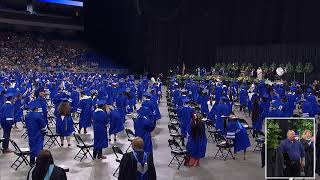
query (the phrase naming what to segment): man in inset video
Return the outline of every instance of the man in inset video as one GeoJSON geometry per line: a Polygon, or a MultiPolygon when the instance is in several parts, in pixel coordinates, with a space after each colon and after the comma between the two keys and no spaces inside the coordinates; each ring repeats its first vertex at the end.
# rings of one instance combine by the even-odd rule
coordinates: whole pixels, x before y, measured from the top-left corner
{"type": "Polygon", "coordinates": [[[299,141],[295,139],[295,133],[293,130],[289,130],[287,134],[287,139],[283,140],[280,145],[280,149],[283,153],[287,153],[289,157],[287,164],[286,162],[285,176],[288,177],[300,177],[301,170],[305,165],[305,153],[304,149],[302,145],[299,141]]]}

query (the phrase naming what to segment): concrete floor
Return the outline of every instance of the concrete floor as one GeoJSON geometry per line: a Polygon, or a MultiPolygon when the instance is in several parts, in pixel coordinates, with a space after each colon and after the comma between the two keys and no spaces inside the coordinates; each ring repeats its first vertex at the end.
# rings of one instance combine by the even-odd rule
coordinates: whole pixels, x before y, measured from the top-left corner
{"type": "MultiPolygon", "coordinates": [[[[200,161],[200,167],[193,168],[189,168],[182,166],[178,171],[174,163],[171,167],[167,167],[171,159],[170,148],[169,150],[168,144],[169,134],[167,126],[168,122],[168,113],[165,97],[160,105],[160,110],[163,118],[158,123],[157,127],[154,131],[153,144],[154,142],[154,158],[158,180],[249,180],[247,179],[257,180],[264,179],[264,168],[261,168],[260,152],[254,152],[252,151],[255,144],[250,136],[251,146],[247,151],[247,160],[242,159],[243,153],[239,153],[237,160],[233,160],[230,158],[224,161],[220,158],[215,159],[213,158],[217,150],[215,145],[210,139],[207,148],[206,157],[200,161]]],[[[77,161],[73,159],[78,150],[74,138],[72,138],[72,146],[69,148],[66,147],[60,148],[56,146],[50,149],[54,157],[55,164],[60,165],[62,164],[67,166],[71,171],[67,173],[68,179],[75,180],[101,180],[118,179],[112,176],[112,175],[118,165],[115,161],[115,157],[110,148],[105,149],[104,154],[108,158],[104,160],[96,160],[94,161],[89,158],[81,162],[77,161]]],[[[11,163],[16,159],[15,154],[12,153],[8,154],[0,154],[0,180],[20,180],[25,179],[29,168],[23,165],[16,171],[10,168],[11,163]]],[[[20,147],[28,147],[28,143],[26,139],[19,138],[23,132],[22,130],[13,130],[11,134],[12,138],[17,142],[20,147]]],[[[118,135],[118,141],[116,144],[124,150],[129,146],[125,133],[124,132],[118,135]]],[[[89,142],[93,140],[93,133],[90,127],[88,134],[81,136],[89,142]]],[[[246,118],[251,125],[250,118],[241,112],[236,111],[238,116],[246,118]]],[[[126,127],[133,129],[133,124],[130,118],[126,123],[126,127]]],[[[110,147],[114,144],[113,141],[109,147],[110,147]]],[[[21,124],[20,125],[20,129],[22,129],[21,124]]]]}

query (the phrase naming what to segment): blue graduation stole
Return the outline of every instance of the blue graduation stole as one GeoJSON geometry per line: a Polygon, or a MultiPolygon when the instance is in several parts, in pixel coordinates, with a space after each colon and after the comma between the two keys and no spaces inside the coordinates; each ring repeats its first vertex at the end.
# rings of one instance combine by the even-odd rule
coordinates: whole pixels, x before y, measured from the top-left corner
{"type": "Polygon", "coordinates": [[[46,175],[44,179],[45,180],[49,180],[53,171],[54,166],[52,163],[51,166],[50,164],[46,175]]]}
{"type": "Polygon", "coordinates": [[[147,154],[145,151],[144,154],[143,159],[141,163],[139,161],[137,157],[137,153],[134,151],[133,150],[133,155],[134,157],[137,162],[137,180],[141,180],[145,179],[144,176],[147,172],[148,170],[147,157],[148,159],[147,154]]]}

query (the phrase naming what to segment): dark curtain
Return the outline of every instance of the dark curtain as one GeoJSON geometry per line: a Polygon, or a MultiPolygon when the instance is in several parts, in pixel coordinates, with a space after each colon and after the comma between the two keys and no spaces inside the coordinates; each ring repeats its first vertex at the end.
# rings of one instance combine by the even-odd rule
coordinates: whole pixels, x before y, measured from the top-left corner
{"type": "MultiPolygon", "coordinates": [[[[90,0],[85,4],[86,14],[86,35],[94,46],[119,63],[126,65],[135,73],[148,72],[154,75],[161,72],[166,73],[169,68],[181,67],[183,62],[190,69],[200,66],[209,66],[220,60],[217,54],[217,47],[228,46],[252,46],[282,44],[318,44],[320,40],[320,24],[318,24],[320,1],[282,0],[246,0],[242,1],[236,0],[120,0],[90,0]]],[[[262,61],[262,59],[242,59],[246,61],[262,61]]]]}

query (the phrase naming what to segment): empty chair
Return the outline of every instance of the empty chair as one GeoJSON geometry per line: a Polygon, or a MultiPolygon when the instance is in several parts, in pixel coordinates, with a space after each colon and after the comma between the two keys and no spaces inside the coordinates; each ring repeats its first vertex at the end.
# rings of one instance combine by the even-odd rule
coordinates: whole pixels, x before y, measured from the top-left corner
{"type": "Polygon", "coordinates": [[[58,139],[60,136],[60,135],[56,133],[52,133],[54,132],[49,128],[51,127],[47,126],[48,131],[45,136],[47,137],[47,140],[45,144],[44,143],[44,147],[48,147],[49,150],[52,146],[57,145],[60,147],[61,147],[60,143],[59,143],[58,139]]]}
{"type": "Polygon", "coordinates": [[[254,137],[256,144],[253,151],[259,150],[260,151],[262,150],[263,146],[263,145],[265,142],[265,134],[261,131],[255,131],[255,139],[254,137]]]}
{"type": "MultiPolygon", "coordinates": [[[[113,153],[115,154],[116,158],[116,162],[120,163],[121,161],[121,159],[124,154],[122,150],[117,146],[112,146],[113,153]]],[[[113,175],[113,176],[117,177],[115,176],[120,167],[120,164],[114,172],[113,175]]]]}
{"type": "Polygon", "coordinates": [[[28,157],[30,156],[30,149],[28,148],[20,148],[16,143],[16,142],[10,139],[11,144],[12,144],[15,149],[14,154],[19,157],[12,163],[11,168],[14,168],[12,169],[16,170],[20,167],[22,163],[25,163],[26,165],[30,165],[30,161],[29,163],[28,157]]]}
{"type": "Polygon", "coordinates": [[[74,133],[74,136],[77,142],[77,147],[80,149],[74,158],[76,160],[78,158],[79,158],[81,162],[83,159],[87,158],[87,154],[89,154],[93,161],[93,158],[94,160],[93,156],[90,151],[90,148],[92,148],[95,146],[92,144],[86,144],[83,140],[79,135],[74,133]]]}
{"type": "Polygon", "coordinates": [[[221,153],[223,159],[224,159],[225,162],[229,154],[231,155],[234,160],[235,158],[231,150],[234,146],[233,139],[235,139],[235,133],[231,132],[228,132],[226,137],[219,135],[220,136],[216,139],[220,139],[219,140],[216,146],[219,148],[214,157],[215,160],[219,153],[221,153]],[[227,151],[227,154],[225,154],[225,151],[227,151]]]}
{"type": "Polygon", "coordinates": [[[174,140],[179,140],[178,142],[180,143],[181,142],[184,147],[184,135],[180,134],[180,133],[176,126],[172,124],[169,124],[168,127],[170,135],[174,140]]]}
{"type": "Polygon", "coordinates": [[[187,153],[187,151],[181,147],[179,143],[175,140],[173,139],[169,139],[168,141],[170,149],[171,149],[171,153],[173,156],[169,164],[167,165],[170,166],[174,160],[177,161],[178,165],[178,169],[180,169],[181,165],[184,163],[187,153]]]}

